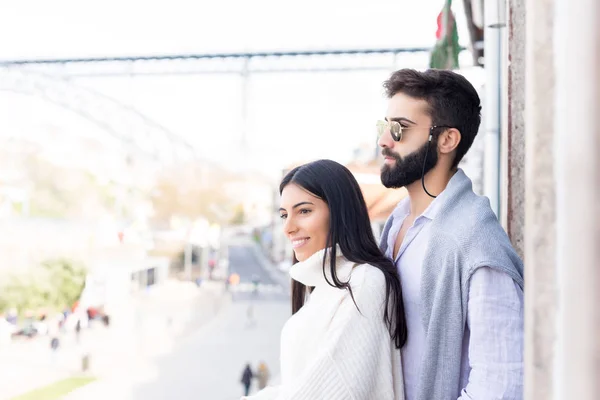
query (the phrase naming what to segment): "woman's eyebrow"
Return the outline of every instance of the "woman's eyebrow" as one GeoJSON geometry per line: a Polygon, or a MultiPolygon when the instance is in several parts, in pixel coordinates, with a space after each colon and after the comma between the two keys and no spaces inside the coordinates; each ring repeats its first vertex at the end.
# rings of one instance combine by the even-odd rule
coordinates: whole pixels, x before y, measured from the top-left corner
{"type": "MultiPolygon", "coordinates": [[[[294,209],[300,206],[305,205],[315,205],[312,203],[307,201],[303,201],[303,202],[298,203],[293,206],[292,209],[294,209]]],[[[279,210],[280,211],[288,211],[284,208],[280,207],[279,210]]]]}

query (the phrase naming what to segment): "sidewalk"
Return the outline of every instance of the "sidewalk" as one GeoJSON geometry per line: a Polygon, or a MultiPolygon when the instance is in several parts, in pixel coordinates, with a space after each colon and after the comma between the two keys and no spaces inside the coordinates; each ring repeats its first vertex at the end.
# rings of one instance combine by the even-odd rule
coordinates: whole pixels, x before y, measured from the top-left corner
{"type": "Polygon", "coordinates": [[[146,359],[168,353],[177,341],[196,329],[209,320],[228,304],[230,297],[225,293],[223,282],[204,281],[198,289],[195,284],[187,282],[174,282],[168,283],[154,291],[140,296],[136,301],[129,326],[124,326],[119,330],[115,329],[111,338],[105,341],[102,348],[97,349],[92,361],[92,374],[100,379],[116,374],[114,370],[126,365],[143,363],[146,359]]]}
{"type": "Polygon", "coordinates": [[[115,400],[131,398],[130,386],[140,380],[147,379],[155,374],[151,360],[170,353],[178,343],[211,319],[224,308],[228,307],[231,297],[225,291],[222,282],[204,281],[200,288],[193,291],[179,287],[165,287],[161,293],[151,295],[152,299],[144,301],[143,312],[147,318],[142,321],[140,328],[135,335],[129,335],[129,340],[121,340],[120,346],[115,346],[102,352],[104,365],[95,374],[98,380],[67,395],[63,400],[103,400],[108,398],[115,400]],[[115,387],[123,388],[115,398],[115,387]]]}
{"type": "MultiPolygon", "coordinates": [[[[0,376],[2,380],[0,400],[8,399],[65,378],[81,373],[83,354],[89,354],[89,370],[85,373],[100,379],[87,386],[93,386],[106,377],[121,374],[127,375],[131,368],[142,365],[144,360],[170,351],[174,343],[213,317],[219,310],[227,305],[230,298],[224,291],[223,283],[204,281],[199,289],[195,284],[186,282],[171,282],[148,292],[140,293],[128,304],[123,306],[120,318],[116,318],[109,328],[98,326],[82,331],[81,344],[76,344],[74,334],[66,334],[61,340],[61,345],[54,360],[49,345],[49,338],[40,338],[33,341],[12,344],[7,349],[0,349],[0,376]]],[[[76,398],[89,399],[85,396],[76,398]]]]}
{"type": "Polygon", "coordinates": [[[107,330],[98,323],[96,327],[82,330],[81,342],[77,343],[74,333],[63,334],[60,338],[60,346],[55,353],[50,350],[50,337],[43,337],[27,340],[16,340],[0,350],[0,377],[2,381],[0,393],[0,400],[9,399],[13,397],[80,373],[82,364],[82,355],[86,350],[87,346],[93,346],[105,336],[107,330]]]}
{"type": "Polygon", "coordinates": [[[62,400],[163,400],[167,399],[190,400],[223,400],[240,399],[242,388],[239,382],[241,370],[247,361],[255,367],[260,360],[266,362],[274,376],[270,384],[277,384],[279,371],[279,343],[281,328],[289,316],[289,304],[285,302],[266,302],[256,309],[256,325],[249,328],[245,317],[247,302],[235,302],[211,321],[177,343],[173,352],[148,360],[132,367],[125,373],[119,373],[97,382],[92,383],[74,392],[62,400]]]}
{"type": "MultiPolygon", "coordinates": [[[[217,316],[204,323],[200,320],[187,324],[188,329],[178,329],[180,320],[190,321],[186,312],[176,313],[170,326],[179,335],[174,339],[161,335],[167,329],[157,321],[144,325],[144,331],[153,330],[152,339],[146,339],[144,344],[131,343],[142,348],[151,348],[160,342],[160,349],[153,352],[151,356],[125,360],[122,354],[116,354],[121,358],[110,374],[103,375],[100,380],[76,390],[62,400],[156,400],[171,399],[192,400],[197,399],[223,400],[238,399],[242,393],[239,378],[241,368],[249,361],[254,367],[260,361],[266,362],[273,375],[271,385],[279,382],[279,344],[281,328],[290,315],[289,300],[286,296],[272,296],[268,293],[263,293],[260,301],[254,303],[253,324],[248,324],[247,310],[253,299],[239,296],[229,306],[232,296],[228,294],[224,296],[217,316]]],[[[287,274],[278,270],[260,253],[260,249],[246,240],[235,239],[228,244],[233,245],[231,259],[233,270],[240,271],[245,264],[255,273],[257,263],[262,264],[262,277],[271,284],[279,282],[285,287],[289,287],[287,274]],[[243,251],[238,248],[238,244],[244,247],[243,251]],[[273,275],[274,283],[268,275],[273,275]]],[[[217,282],[203,282],[205,291],[217,282]]],[[[154,302],[146,301],[148,307],[155,307],[154,302]]],[[[251,274],[247,272],[241,272],[247,279],[251,274]]]]}

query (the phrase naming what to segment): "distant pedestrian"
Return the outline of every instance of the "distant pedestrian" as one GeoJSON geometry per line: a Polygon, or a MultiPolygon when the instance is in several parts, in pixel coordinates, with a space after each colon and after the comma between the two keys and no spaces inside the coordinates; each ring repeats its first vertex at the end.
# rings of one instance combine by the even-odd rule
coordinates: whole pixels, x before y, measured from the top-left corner
{"type": "Polygon", "coordinates": [[[252,290],[254,296],[257,296],[259,291],[260,278],[258,275],[254,274],[252,276],[253,290],[253,292],[252,290]]]}
{"type": "Polygon", "coordinates": [[[60,341],[58,337],[59,336],[52,336],[50,343],[51,352],[50,357],[51,363],[56,363],[58,349],[60,346],[60,341]]]}
{"type": "Polygon", "coordinates": [[[249,395],[251,385],[254,375],[251,369],[250,364],[247,364],[243,372],[241,379],[241,383],[243,384],[244,388],[244,395],[247,396],[249,395]]]}
{"type": "Polygon", "coordinates": [[[216,262],[214,258],[212,258],[208,261],[209,273],[209,280],[212,280],[213,278],[213,274],[216,264],[216,262]]]}
{"type": "Polygon", "coordinates": [[[50,346],[52,351],[57,351],[58,347],[59,349],[60,342],[58,337],[53,337],[50,342],[50,346]]]}
{"type": "Polygon", "coordinates": [[[82,320],[78,319],[75,326],[75,330],[76,342],[79,343],[80,343],[81,331],[81,321],[82,320]]]}
{"type": "Polygon", "coordinates": [[[254,306],[251,302],[248,306],[247,311],[247,321],[246,326],[248,327],[252,327],[255,325],[254,310],[254,306]]]}
{"type": "Polygon", "coordinates": [[[59,314],[59,317],[55,318],[47,318],[47,335],[51,338],[50,342],[50,346],[52,353],[53,360],[56,356],[56,354],[60,346],[60,328],[59,330],[60,317],[62,317],[62,314],[59,314]]]}
{"type": "Polygon", "coordinates": [[[258,367],[257,374],[256,372],[256,377],[258,381],[258,385],[259,389],[260,390],[264,389],[268,384],[269,379],[270,375],[269,371],[265,362],[261,362],[258,367]]]}

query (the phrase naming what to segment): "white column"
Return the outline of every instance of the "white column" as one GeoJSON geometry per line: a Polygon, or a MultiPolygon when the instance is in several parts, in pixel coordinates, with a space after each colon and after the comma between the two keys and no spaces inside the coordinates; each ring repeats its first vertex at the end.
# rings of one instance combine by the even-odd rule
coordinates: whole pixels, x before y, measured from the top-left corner
{"type": "Polygon", "coordinates": [[[505,25],[504,4],[506,0],[486,0],[484,10],[484,65],[486,73],[486,79],[484,105],[485,109],[483,113],[485,133],[484,186],[484,194],[489,198],[491,206],[497,217],[500,211],[499,207],[500,151],[500,136],[501,114],[500,108],[501,92],[501,56],[502,42],[501,33],[505,25]]]}
{"type": "Polygon", "coordinates": [[[600,40],[600,3],[596,0],[555,0],[554,61],[556,70],[555,117],[553,121],[555,128],[554,147],[557,201],[557,254],[558,310],[556,322],[557,340],[555,345],[554,388],[554,399],[596,400],[600,394],[600,173],[600,40]]]}
{"type": "MultiPolygon", "coordinates": [[[[556,275],[556,204],[555,160],[552,156],[555,130],[553,119],[557,112],[554,102],[555,80],[552,31],[554,27],[554,0],[526,0],[525,23],[525,108],[525,226],[524,230],[525,300],[525,400],[552,400],[553,396],[554,366],[556,335],[557,280],[556,275]]],[[[511,12],[513,16],[518,11],[516,6],[511,12]]],[[[512,40],[523,40],[518,36],[512,40]]]]}

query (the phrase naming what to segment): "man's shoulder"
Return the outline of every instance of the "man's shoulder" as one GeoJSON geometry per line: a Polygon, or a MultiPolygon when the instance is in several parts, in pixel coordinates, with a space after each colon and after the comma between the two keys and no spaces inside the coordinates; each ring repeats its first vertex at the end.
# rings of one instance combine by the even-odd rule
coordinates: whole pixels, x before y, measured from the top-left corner
{"type": "Polygon", "coordinates": [[[491,207],[489,198],[470,192],[451,202],[445,206],[434,220],[435,232],[446,234],[461,242],[468,239],[475,239],[483,237],[487,235],[495,235],[504,231],[491,207]]]}
{"type": "Polygon", "coordinates": [[[492,256],[502,256],[509,255],[512,259],[516,254],[505,231],[491,207],[487,197],[479,196],[472,192],[468,196],[464,196],[451,207],[447,208],[434,222],[436,228],[432,230],[432,240],[446,252],[446,257],[461,257],[461,261],[476,264],[481,259],[492,256]]]}

